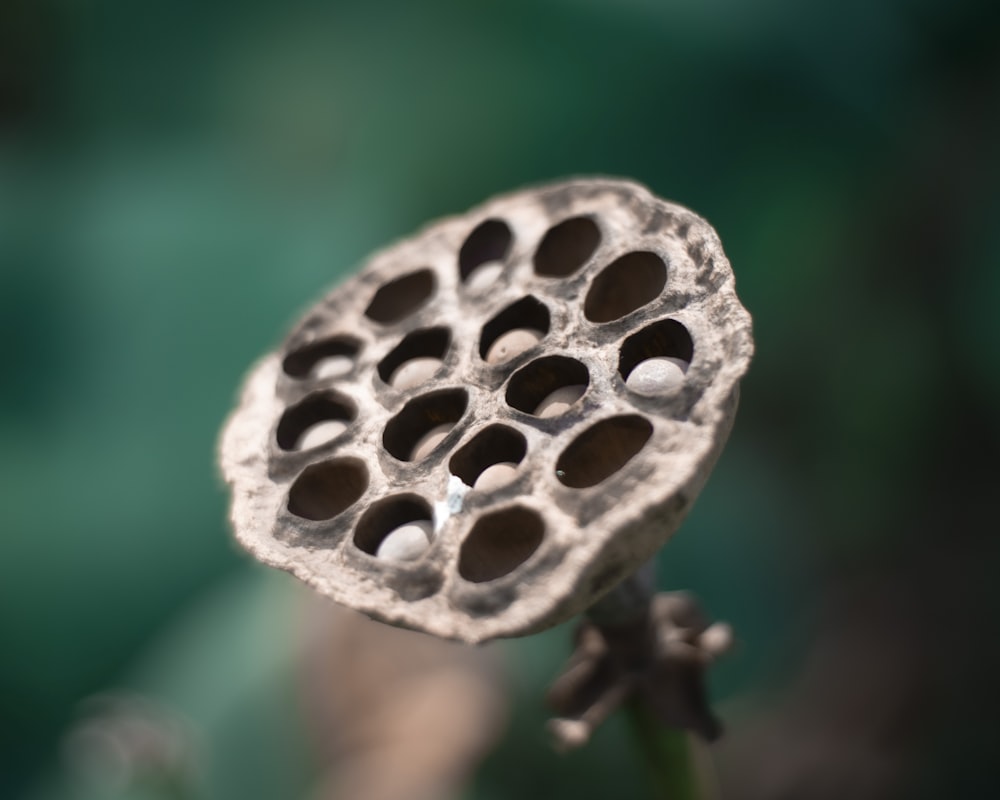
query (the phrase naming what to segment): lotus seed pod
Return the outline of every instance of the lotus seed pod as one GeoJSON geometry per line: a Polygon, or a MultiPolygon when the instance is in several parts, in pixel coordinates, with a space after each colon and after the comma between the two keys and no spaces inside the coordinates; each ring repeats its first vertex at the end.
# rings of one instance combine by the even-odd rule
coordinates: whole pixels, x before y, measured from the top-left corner
{"type": "Polygon", "coordinates": [[[417,559],[425,552],[431,541],[432,527],[430,522],[420,520],[405,524],[395,529],[388,534],[378,547],[376,555],[380,560],[397,561],[411,561],[417,559]]]}
{"type": "Polygon", "coordinates": [[[682,384],[689,365],[685,360],[671,357],[657,357],[647,359],[639,363],[629,374],[626,380],[626,387],[640,394],[651,395],[661,394],[673,390],[682,384]]]}
{"type": "Polygon", "coordinates": [[[251,372],[221,438],[220,461],[232,494],[231,517],[237,538],[262,561],[290,571],[335,601],[387,622],[469,642],[531,633],[564,621],[597,601],[656,553],[683,521],[721,451],[734,419],[739,385],[753,353],[750,318],[735,295],[733,275],[714,230],[701,217],[626,180],[580,179],[516,192],[442,221],[375,255],[306,313],[275,352],[265,356],[251,372]],[[434,528],[434,543],[413,561],[381,558],[393,531],[419,521],[434,528]],[[690,365],[678,384],[676,370],[643,389],[648,362],[662,359],[672,369],[690,365]],[[322,447],[309,447],[312,426],[337,421],[346,429],[322,447]],[[323,372],[327,360],[342,362],[337,374],[323,372]]]}
{"type": "Polygon", "coordinates": [[[431,378],[437,370],[441,367],[442,363],[439,359],[424,357],[415,358],[405,362],[393,372],[389,382],[395,389],[403,391],[421,385],[431,378]]]}
{"type": "Polygon", "coordinates": [[[501,462],[488,467],[478,476],[472,488],[482,491],[489,491],[508,484],[516,478],[518,469],[518,465],[511,462],[501,462]]]}

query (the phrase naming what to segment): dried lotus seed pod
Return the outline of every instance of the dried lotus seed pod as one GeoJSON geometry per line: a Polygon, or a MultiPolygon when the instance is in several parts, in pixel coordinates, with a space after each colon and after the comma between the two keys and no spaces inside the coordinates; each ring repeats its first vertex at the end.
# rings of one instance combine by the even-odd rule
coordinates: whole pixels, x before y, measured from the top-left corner
{"type": "Polygon", "coordinates": [[[433,225],[376,255],[306,313],[277,351],[265,356],[250,373],[221,439],[221,466],[232,491],[231,516],[237,539],[261,561],[289,571],[335,601],[390,623],[469,642],[527,634],[561,622],[591,605],[655,554],[677,529],[708,476],[732,426],[739,388],[753,351],[750,318],[735,295],[733,274],[713,228],[689,210],[657,198],[635,182],[583,178],[513,193],[433,225]]]}

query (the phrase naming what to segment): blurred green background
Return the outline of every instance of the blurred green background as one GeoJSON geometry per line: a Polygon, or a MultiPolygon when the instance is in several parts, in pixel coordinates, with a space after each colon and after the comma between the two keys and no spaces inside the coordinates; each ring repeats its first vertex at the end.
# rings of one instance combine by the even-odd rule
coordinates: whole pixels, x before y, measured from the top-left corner
{"type": "MultiPolygon", "coordinates": [[[[712,689],[737,754],[721,764],[743,797],[869,796],[810,790],[822,772],[856,774],[840,745],[857,740],[896,765],[887,797],[973,797],[994,782],[996,567],[1000,384],[1000,5],[968,1],[508,0],[502,3],[173,0],[4,0],[0,10],[0,797],[121,797],[67,763],[65,740],[87,695],[129,686],[175,710],[198,730],[201,796],[245,799],[301,796],[315,767],[296,721],[285,615],[297,588],[236,552],[226,526],[226,498],[213,464],[216,436],[249,364],[278,341],[298,313],[372,251],[424,223],[528,183],[579,174],[626,175],[706,216],[720,233],[755,325],[758,348],[730,445],[683,531],[660,556],[660,584],[696,591],[713,614],[734,623],[743,645],[714,675],[712,689]],[[771,748],[748,757],[748,731],[771,748]],[[808,758],[788,743],[817,741],[808,758]]],[[[506,648],[514,688],[513,727],[466,791],[467,797],[602,797],[642,790],[616,722],[584,754],[560,760],[547,749],[538,698],[569,646],[562,629],[506,648]]]]}

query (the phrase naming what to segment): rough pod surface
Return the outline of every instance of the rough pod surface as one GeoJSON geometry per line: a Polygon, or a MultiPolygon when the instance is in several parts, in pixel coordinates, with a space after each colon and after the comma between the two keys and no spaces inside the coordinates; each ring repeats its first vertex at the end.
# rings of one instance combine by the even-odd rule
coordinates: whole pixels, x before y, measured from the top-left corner
{"type": "Polygon", "coordinates": [[[354,277],[334,289],[307,313],[279,348],[254,366],[221,438],[221,465],[232,492],[231,518],[238,540],[261,561],[289,571],[338,602],[389,623],[470,642],[529,633],[561,622],[587,607],[654,555],[678,527],[710,472],[732,426],[739,388],[753,351],[750,318],[735,294],[733,274],[713,228],[688,209],[660,200],[634,182],[583,178],[509,194],[433,226],[373,256],[354,277]]]}

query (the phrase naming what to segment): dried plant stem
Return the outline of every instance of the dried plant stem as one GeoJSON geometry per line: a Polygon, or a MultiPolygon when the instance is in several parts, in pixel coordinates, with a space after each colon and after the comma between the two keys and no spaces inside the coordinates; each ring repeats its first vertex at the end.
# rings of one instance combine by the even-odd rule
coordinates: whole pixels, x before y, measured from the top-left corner
{"type": "MultiPolygon", "coordinates": [[[[633,681],[626,679],[616,685],[614,704],[623,707],[636,741],[636,745],[650,778],[657,800],[708,800],[716,794],[711,789],[712,781],[698,766],[695,750],[696,744],[690,731],[665,724],[654,712],[650,697],[636,690],[633,681]]],[[[655,637],[655,624],[652,613],[655,580],[651,561],[587,611],[588,619],[606,632],[626,630],[644,631],[655,637]]],[[[617,642],[628,645],[634,634],[617,642]]],[[[602,708],[601,719],[611,712],[602,708]]],[[[640,635],[639,641],[649,641],[640,635]]],[[[590,727],[600,723],[595,720],[590,727]]]]}
{"type": "MultiPolygon", "coordinates": [[[[648,773],[657,800],[707,800],[709,795],[703,790],[693,756],[691,734],[686,731],[666,726],[656,718],[641,695],[633,694],[624,704],[624,709],[639,752],[648,773]]],[[[625,581],[603,600],[590,610],[588,616],[596,622],[646,620],[653,594],[654,574],[653,563],[649,562],[642,569],[625,581]]]]}

